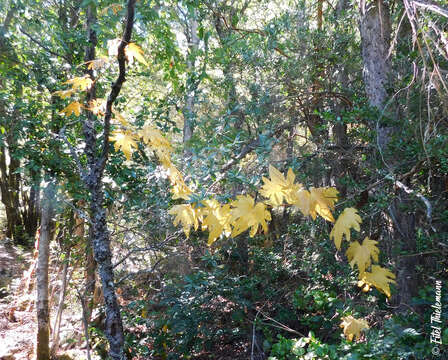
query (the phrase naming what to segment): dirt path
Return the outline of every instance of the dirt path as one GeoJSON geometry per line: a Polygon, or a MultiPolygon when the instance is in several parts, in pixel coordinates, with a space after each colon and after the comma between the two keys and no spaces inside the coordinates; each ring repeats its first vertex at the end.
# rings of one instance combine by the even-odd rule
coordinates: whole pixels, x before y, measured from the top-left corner
{"type": "Polygon", "coordinates": [[[33,350],[33,342],[36,324],[34,312],[25,311],[26,299],[20,298],[19,290],[20,281],[24,272],[29,266],[31,259],[30,254],[5,244],[3,240],[0,244],[0,286],[2,298],[0,300],[0,360],[18,360],[31,359],[33,350]],[[24,305],[22,308],[17,306],[20,302],[24,305]]]}

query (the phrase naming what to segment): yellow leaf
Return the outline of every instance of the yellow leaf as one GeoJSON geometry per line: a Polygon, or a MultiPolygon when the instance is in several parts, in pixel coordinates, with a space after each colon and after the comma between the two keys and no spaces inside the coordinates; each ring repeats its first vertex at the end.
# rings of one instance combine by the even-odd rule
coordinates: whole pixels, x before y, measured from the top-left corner
{"type": "Polygon", "coordinates": [[[341,244],[343,235],[345,234],[347,241],[350,241],[351,236],[350,229],[352,228],[356,230],[356,231],[360,231],[360,225],[359,225],[362,221],[361,217],[357,214],[357,210],[354,208],[345,208],[343,212],[339,216],[330,234],[330,239],[333,239],[336,247],[339,251],[341,244]]]}
{"type": "Polygon", "coordinates": [[[84,64],[87,64],[89,70],[96,70],[100,69],[104,67],[108,64],[109,59],[107,57],[103,56],[102,56],[97,59],[91,60],[92,61],[88,61],[84,64]]]}
{"type": "Polygon", "coordinates": [[[172,147],[169,141],[163,136],[159,130],[155,128],[148,124],[143,127],[139,133],[139,134],[143,139],[143,141],[149,145],[153,150],[162,150],[171,153],[172,151],[172,147]]]}
{"type": "Polygon", "coordinates": [[[326,187],[322,188],[310,188],[310,214],[315,221],[317,214],[318,214],[326,220],[329,221],[334,222],[333,216],[330,210],[334,210],[334,204],[337,200],[337,196],[338,192],[335,188],[331,187],[326,187]]]}
{"type": "Polygon", "coordinates": [[[217,200],[211,199],[213,200],[204,200],[202,203],[206,206],[201,210],[204,217],[202,224],[202,228],[203,230],[207,229],[209,231],[208,246],[212,245],[220,235],[224,232],[227,236],[230,235],[231,231],[230,221],[231,217],[230,212],[230,204],[221,205],[217,200]]]}
{"type": "Polygon", "coordinates": [[[90,101],[87,110],[91,111],[93,114],[97,115],[104,116],[105,111],[106,101],[105,99],[94,99],[90,101]]]}
{"type": "Polygon", "coordinates": [[[71,84],[72,88],[75,92],[77,90],[84,91],[90,89],[93,83],[92,79],[87,75],[83,77],[76,77],[65,82],[62,84],[71,84]]]}
{"type": "Polygon", "coordinates": [[[311,196],[309,191],[304,189],[300,189],[296,194],[293,203],[293,205],[297,207],[301,211],[304,216],[308,216],[310,214],[311,196]]]}
{"type": "Polygon", "coordinates": [[[123,126],[128,127],[129,127],[129,123],[128,122],[116,109],[112,109],[112,113],[114,114],[114,118],[120,122],[123,126]]]}
{"type": "Polygon", "coordinates": [[[192,225],[196,231],[199,225],[199,221],[197,211],[191,204],[182,204],[180,205],[175,205],[167,212],[171,215],[176,215],[176,216],[173,222],[175,226],[181,223],[184,231],[188,239],[192,225]]]}
{"type": "Polygon", "coordinates": [[[250,237],[254,236],[258,230],[260,224],[266,234],[268,231],[267,221],[271,220],[271,216],[264,203],[260,203],[254,204],[254,199],[249,195],[239,195],[236,200],[231,203],[232,207],[231,212],[231,222],[233,226],[232,237],[235,237],[251,227],[250,237]]]}
{"type": "Polygon", "coordinates": [[[130,42],[125,48],[125,55],[130,64],[132,64],[134,60],[134,58],[141,63],[146,65],[148,66],[149,65],[146,61],[143,56],[143,51],[137,44],[130,42]]]}
{"type": "Polygon", "coordinates": [[[126,132],[114,131],[111,137],[110,136],[110,141],[114,141],[115,142],[114,147],[115,151],[122,150],[127,160],[131,159],[132,152],[132,148],[137,148],[137,144],[135,140],[135,137],[131,132],[127,131],[126,132]]]}
{"type": "Polygon", "coordinates": [[[357,264],[359,272],[363,273],[367,267],[371,266],[371,257],[374,261],[378,262],[378,258],[379,250],[376,245],[378,242],[370,239],[366,237],[361,245],[356,241],[351,243],[346,253],[347,257],[350,261],[350,266],[353,268],[355,264],[357,264]]]}
{"type": "Polygon", "coordinates": [[[355,318],[351,316],[347,316],[347,317],[342,318],[342,322],[340,325],[341,328],[343,328],[343,332],[346,338],[350,341],[352,341],[352,340],[355,335],[355,339],[359,339],[362,331],[369,328],[367,321],[363,319],[355,319],[355,318]]]}
{"type": "Polygon", "coordinates": [[[175,166],[171,164],[171,166],[167,169],[169,178],[172,186],[171,191],[173,194],[173,199],[181,198],[187,200],[191,197],[192,191],[185,183],[182,175],[179,171],[175,166]]]}
{"type": "Polygon", "coordinates": [[[171,191],[173,195],[173,199],[181,199],[188,200],[192,194],[192,190],[182,181],[183,182],[178,182],[172,185],[171,191]]]}
{"type": "Polygon", "coordinates": [[[121,11],[123,7],[122,5],[117,3],[114,3],[104,8],[100,13],[100,15],[103,15],[107,13],[110,8],[112,11],[115,15],[120,11],[121,11]]]}
{"type": "Polygon", "coordinates": [[[271,165],[269,167],[269,173],[271,180],[270,180],[265,177],[262,178],[264,183],[263,187],[260,190],[260,194],[265,197],[269,199],[269,203],[274,206],[278,206],[282,204],[284,197],[287,202],[291,204],[295,202],[297,192],[303,186],[300,184],[294,184],[295,176],[291,168],[289,168],[286,179],[276,168],[271,165]]]}
{"type": "Polygon", "coordinates": [[[389,284],[391,283],[395,283],[395,275],[387,269],[377,265],[372,265],[371,272],[360,273],[359,277],[358,286],[363,287],[368,290],[369,286],[374,286],[380,291],[384,293],[387,297],[391,296],[389,284]]]}
{"type": "Polygon", "coordinates": [[[147,309],[145,308],[143,308],[141,314],[141,315],[143,318],[147,318],[147,309]]]}
{"type": "Polygon", "coordinates": [[[66,90],[61,90],[53,92],[54,95],[58,96],[63,99],[65,99],[71,96],[75,91],[73,89],[70,89],[66,90]]]}
{"type": "Polygon", "coordinates": [[[75,102],[77,101],[71,103],[59,113],[62,115],[65,114],[65,116],[69,116],[73,113],[77,116],[79,116],[81,111],[81,108],[84,108],[84,106],[78,102],[75,102]]]}

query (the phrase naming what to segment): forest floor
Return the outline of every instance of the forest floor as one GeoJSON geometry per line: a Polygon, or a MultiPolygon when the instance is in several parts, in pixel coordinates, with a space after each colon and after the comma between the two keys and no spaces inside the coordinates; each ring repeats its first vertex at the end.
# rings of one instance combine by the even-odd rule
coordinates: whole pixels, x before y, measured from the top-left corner
{"type": "MultiPolygon", "coordinates": [[[[10,245],[0,239],[0,360],[32,360],[35,351],[36,331],[37,325],[34,300],[35,296],[35,290],[33,284],[34,276],[29,280],[29,273],[34,261],[32,253],[10,245]]],[[[75,317],[76,311],[72,311],[71,306],[67,305],[61,325],[61,352],[64,356],[59,355],[55,358],[64,359],[74,359],[81,360],[86,358],[85,351],[81,350],[82,345],[74,341],[64,341],[68,339],[78,338],[80,321],[75,317]]],[[[56,306],[51,306],[50,322],[54,319],[56,306]]],[[[56,276],[58,271],[52,271],[56,276]]],[[[92,359],[97,358],[92,355],[92,359]]]]}
{"type": "Polygon", "coordinates": [[[18,307],[20,299],[19,293],[20,283],[23,273],[29,266],[32,260],[31,255],[16,248],[0,242],[0,287],[4,291],[2,296],[7,295],[0,300],[0,360],[27,359],[31,359],[33,353],[36,323],[34,311],[30,311],[27,307],[26,302],[22,302],[22,307],[18,307]]]}

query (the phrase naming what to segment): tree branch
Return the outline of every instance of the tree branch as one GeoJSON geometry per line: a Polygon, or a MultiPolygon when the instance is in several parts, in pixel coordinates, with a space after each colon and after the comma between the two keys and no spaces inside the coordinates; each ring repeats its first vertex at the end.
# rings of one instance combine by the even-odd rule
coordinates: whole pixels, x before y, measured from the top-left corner
{"type": "Polygon", "coordinates": [[[438,14],[448,18],[448,9],[444,8],[441,6],[432,3],[427,1],[419,0],[413,0],[412,2],[415,6],[420,7],[426,10],[427,9],[432,11],[438,14]]]}
{"type": "Polygon", "coordinates": [[[104,139],[102,153],[98,163],[100,172],[103,170],[108,156],[109,146],[110,124],[112,113],[112,106],[118,96],[125,81],[126,71],[125,47],[130,43],[134,21],[135,6],[136,0],[128,0],[127,9],[127,16],[125,28],[122,39],[119,45],[117,58],[119,65],[119,76],[113,84],[107,100],[104,122],[104,130],[103,135],[104,139]]]}
{"type": "Polygon", "coordinates": [[[20,27],[20,31],[33,42],[40,46],[42,48],[50,54],[55,56],[60,57],[68,62],[72,61],[69,58],[64,55],[53,51],[44,45],[43,43],[36,39],[35,38],[20,27]]]}

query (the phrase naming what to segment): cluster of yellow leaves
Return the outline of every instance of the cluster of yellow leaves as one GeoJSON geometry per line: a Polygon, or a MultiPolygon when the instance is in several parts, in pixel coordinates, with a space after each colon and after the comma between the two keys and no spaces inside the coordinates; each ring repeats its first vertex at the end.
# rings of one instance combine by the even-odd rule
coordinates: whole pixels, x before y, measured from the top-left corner
{"type": "Polygon", "coordinates": [[[269,199],[267,203],[275,207],[282,205],[284,201],[296,207],[306,216],[310,215],[315,220],[318,215],[329,221],[335,222],[331,211],[334,210],[334,205],[337,200],[338,191],[334,188],[329,187],[319,188],[311,188],[309,191],[303,188],[303,185],[299,183],[295,184],[295,175],[290,167],[286,177],[270,164],[269,169],[270,180],[265,177],[262,177],[264,184],[260,190],[261,195],[269,199]]]}
{"type": "MultiPolygon", "coordinates": [[[[189,208],[189,216],[184,216],[185,208],[175,206],[170,214],[177,216],[177,225],[180,221],[188,237],[191,227],[196,227],[197,222],[202,222],[202,229],[209,231],[208,245],[212,244],[222,235],[235,237],[247,230],[252,238],[261,228],[264,233],[268,233],[268,222],[272,218],[267,206],[278,206],[283,205],[284,201],[299,208],[305,216],[310,215],[315,219],[317,214],[330,221],[334,221],[330,210],[334,210],[334,204],[337,199],[337,190],[333,188],[312,188],[308,191],[304,189],[302,184],[295,184],[295,175],[291,169],[288,170],[286,177],[271,165],[269,169],[270,179],[263,177],[264,184],[259,193],[268,199],[267,203],[261,202],[256,203],[251,195],[238,195],[235,201],[223,205],[213,199],[203,201],[201,208],[189,208]]],[[[183,193],[181,189],[177,189],[178,197],[188,199],[192,192],[183,193]]],[[[164,142],[153,141],[149,141],[169,151],[170,147],[164,142]]],[[[183,184],[179,181],[175,181],[179,185],[183,184]]],[[[146,131],[149,135],[152,131],[146,131]]]]}
{"type": "MultiPolygon", "coordinates": [[[[90,89],[94,82],[88,75],[80,77],[75,77],[63,83],[63,84],[72,86],[68,89],[55,91],[53,94],[65,100],[80,91],[86,91],[90,89]]],[[[93,100],[86,107],[77,101],[72,102],[59,113],[62,115],[69,116],[72,114],[79,117],[83,108],[92,112],[96,115],[104,116],[104,108],[105,100],[101,99],[93,100]]],[[[141,63],[148,65],[148,64],[143,55],[143,51],[136,43],[129,43],[125,48],[125,57],[131,65],[135,59],[141,63]]],[[[108,57],[102,56],[96,59],[86,62],[85,64],[89,70],[97,70],[106,66],[110,61],[108,57]]],[[[118,52],[118,47],[121,41],[120,39],[108,40],[108,46],[109,56],[117,56],[118,52]]],[[[121,115],[114,111],[115,117],[125,126],[129,126],[121,115]]],[[[122,6],[118,4],[113,4],[109,7],[115,12],[118,11],[122,6]]],[[[123,147],[119,145],[118,147],[128,149],[125,154],[128,159],[129,147],[126,143],[123,147]]]]}
{"type": "Polygon", "coordinates": [[[355,208],[346,208],[339,216],[330,234],[330,239],[333,239],[337,249],[340,249],[343,236],[344,234],[346,239],[350,244],[346,252],[346,254],[352,268],[356,265],[359,272],[359,279],[358,286],[363,287],[363,291],[368,291],[372,285],[389,297],[391,296],[389,284],[394,282],[395,275],[388,270],[377,265],[372,265],[371,272],[366,272],[366,269],[370,267],[373,261],[378,262],[379,250],[377,246],[377,242],[366,237],[361,245],[358,241],[350,242],[351,236],[351,228],[355,229],[356,231],[360,231],[360,224],[362,221],[355,208]]]}

